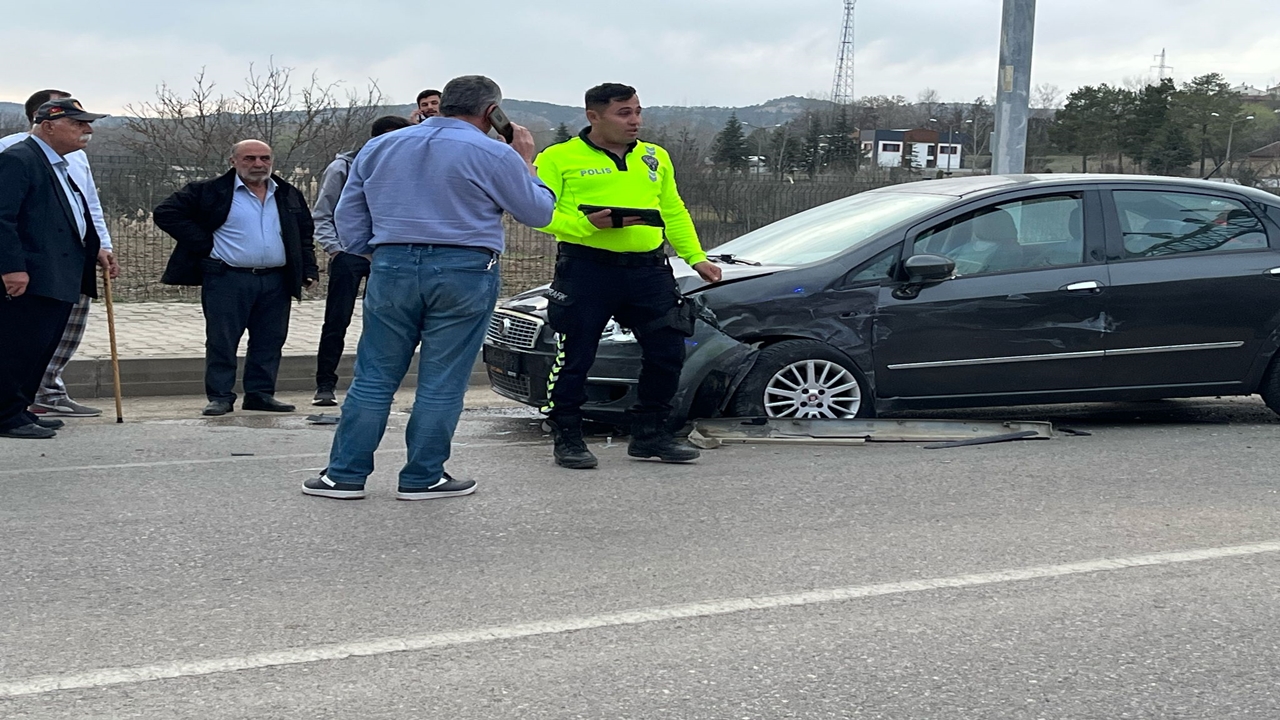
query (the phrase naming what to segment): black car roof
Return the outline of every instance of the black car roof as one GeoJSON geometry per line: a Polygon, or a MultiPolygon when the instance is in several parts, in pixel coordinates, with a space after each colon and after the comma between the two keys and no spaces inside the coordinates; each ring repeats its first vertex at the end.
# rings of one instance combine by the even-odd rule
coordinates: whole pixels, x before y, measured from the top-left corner
{"type": "Polygon", "coordinates": [[[1050,187],[1058,185],[1147,184],[1164,186],[1171,189],[1229,191],[1274,205],[1280,204],[1280,197],[1265,191],[1218,181],[1158,176],[1111,174],[1032,174],[956,177],[933,180],[924,180],[888,186],[869,191],[879,193],[906,193],[940,195],[960,198],[980,195],[995,191],[1012,189],[1018,186],[1033,186],[1050,187]]]}

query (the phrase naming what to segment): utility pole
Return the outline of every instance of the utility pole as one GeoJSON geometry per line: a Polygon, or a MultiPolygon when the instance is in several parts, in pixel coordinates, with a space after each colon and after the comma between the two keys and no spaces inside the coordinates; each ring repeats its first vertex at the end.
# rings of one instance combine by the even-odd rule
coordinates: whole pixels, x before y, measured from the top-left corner
{"type": "Polygon", "coordinates": [[[993,150],[992,174],[1019,174],[1025,172],[1027,132],[1029,113],[1030,76],[1033,47],[1036,0],[1003,0],[1003,8],[995,114],[995,144],[993,150]]]}

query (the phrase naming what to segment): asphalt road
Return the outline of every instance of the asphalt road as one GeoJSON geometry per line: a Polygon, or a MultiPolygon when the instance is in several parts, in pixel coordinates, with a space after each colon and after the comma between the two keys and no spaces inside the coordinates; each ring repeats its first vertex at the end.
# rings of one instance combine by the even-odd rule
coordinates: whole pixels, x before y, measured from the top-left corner
{"type": "Polygon", "coordinates": [[[79,421],[53,441],[0,444],[0,718],[1280,718],[1280,531],[1275,418],[1257,401],[1220,400],[973,412],[963,417],[1056,420],[1093,436],[932,451],[913,444],[831,448],[740,445],[707,452],[697,466],[679,467],[627,460],[622,439],[594,439],[601,470],[571,473],[551,465],[549,443],[523,408],[468,409],[449,469],[481,483],[475,496],[414,504],[392,499],[405,415],[394,416],[366,501],[342,502],[302,496],[299,483],[323,464],[333,429],[290,417],[245,413],[209,421],[193,419],[189,408],[150,412],[131,422],[79,421]]]}

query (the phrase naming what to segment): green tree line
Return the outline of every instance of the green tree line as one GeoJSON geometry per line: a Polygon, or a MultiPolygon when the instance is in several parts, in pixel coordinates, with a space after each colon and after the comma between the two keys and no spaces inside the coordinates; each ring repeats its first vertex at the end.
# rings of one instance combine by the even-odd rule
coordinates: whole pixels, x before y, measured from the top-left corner
{"type": "MultiPolygon", "coordinates": [[[[1048,171],[1050,157],[1075,158],[1068,163],[1057,163],[1058,168],[1084,172],[1106,171],[1201,177],[1218,173],[1249,181],[1251,171],[1237,162],[1248,152],[1280,138],[1280,102],[1246,102],[1219,73],[1197,77],[1180,85],[1168,79],[1138,87],[1102,85],[1080,87],[1068,95],[1062,108],[1044,107],[1034,110],[1028,126],[1028,171],[1048,171]]],[[[992,108],[983,97],[969,103],[917,103],[911,117],[900,109],[908,106],[904,98],[864,98],[854,107],[821,113],[810,111],[786,123],[769,126],[753,126],[732,115],[709,148],[709,160],[721,170],[737,173],[808,174],[854,172],[869,163],[858,142],[857,129],[921,127],[963,133],[967,167],[983,166],[993,122],[992,108]]]]}

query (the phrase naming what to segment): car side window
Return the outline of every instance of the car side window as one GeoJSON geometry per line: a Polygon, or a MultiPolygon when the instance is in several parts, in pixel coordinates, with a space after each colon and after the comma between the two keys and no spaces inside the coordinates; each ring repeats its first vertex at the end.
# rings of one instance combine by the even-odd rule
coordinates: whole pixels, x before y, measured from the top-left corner
{"type": "Polygon", "coordinates": [[[1083,199],[1079,192],[1031,198],[985,207],[953,219],[918,236],[914,242],[913,254],[932,254],[946,256],[955,262],[957,275],[970,275],[1080,264],[1084,262],[1083,199]]]}
{"type": "Polygon", "coordinates": [[[1267,248],[1268,239],[1261,221],[1244,204],[1231,199],[1202,194],[1154,191],[1113,191],[1113,196],[1122,233],[1125,258],[1144,258],[1183,254],[1267,248]]]}
{"type": "Polygon", "coordinates": [[[899,245],[881,253],[850,272],[845,278],[842,284],[847,286],[851,285],[883,281],[889,278],[894,265],[898,258],[899,245]]]}

